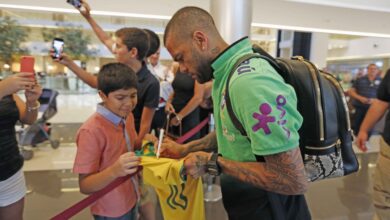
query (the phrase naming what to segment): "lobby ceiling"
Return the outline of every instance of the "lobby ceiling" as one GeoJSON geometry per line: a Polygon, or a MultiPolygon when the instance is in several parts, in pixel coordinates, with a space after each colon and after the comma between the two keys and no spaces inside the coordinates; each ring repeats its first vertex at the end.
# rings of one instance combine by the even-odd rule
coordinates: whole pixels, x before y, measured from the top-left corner
{"type": "MultiPolygon", "coordinates": [[[[316,32],[322,32],[340,34],[348,34],[360,36],[369,36],[390,38],[390,0],[283,0],[253,0],[253,5],[252,26],[258,27],[316,32]]],[[[152,26],[157,23],[155,30],[161,32],[167,21],[175,11],[184,6],[193,5],[209,10],[211,0],[144,0],[140,1],[136,0],[90,0],[89,2],[93,10],[96,15],[122,17],[133,19],[135,18],[144,20],[152,26]]],[[[29,0],[0,0],[0,9],[11,10],[29,10],[35,13],[50,12],[79,13],[63,0],[41,0],[37,1],[29,0]]]]}

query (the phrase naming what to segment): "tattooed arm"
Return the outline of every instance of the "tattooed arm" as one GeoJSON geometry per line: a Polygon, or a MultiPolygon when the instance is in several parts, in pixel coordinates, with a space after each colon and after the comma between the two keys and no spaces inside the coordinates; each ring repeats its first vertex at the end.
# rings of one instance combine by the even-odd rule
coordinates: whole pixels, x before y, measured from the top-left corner
{"type": "Polygon", "coordinates": [[[199,151],[216,151],[217,147],[217,142],[215,132],[210,132],[209,134],[202,138],[197,140],[192,141],[186,144],[181,145],[167,138],[165,138],[162,145],[160,150],[160,154],[162,157],[175,158],[181,158],[187,156],[189,153],[199,151]]]}
{"type": "MultiPolygon", "coordinates": [[[[273,155],[265,156],[265,163],[255,162],[239,162],[226,159],[222,157],[218,157],[218,163],[221,168],[223,173],[234,177],[241,181],[248,183],[265,190],[288,195],[302,194],[307,190],[308,184],[304,171],[304,168],[299,148],[298,147],[291,150],[273,155]]],[[[187,173],[195,177],[201,176],[206,170],[206,164],[210,157],[210,153],[200,152],[189,154],[185,161],[187,173]]]]}

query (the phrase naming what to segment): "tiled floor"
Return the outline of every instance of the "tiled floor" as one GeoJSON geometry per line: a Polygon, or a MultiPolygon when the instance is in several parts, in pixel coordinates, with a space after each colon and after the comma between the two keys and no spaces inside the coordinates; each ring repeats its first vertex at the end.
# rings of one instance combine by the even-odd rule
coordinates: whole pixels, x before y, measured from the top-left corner
{"type": "MultiPolygon", "coordinates": [[[[94,107],[98,99],[95,95],[89,95],[81,99],[76,96],[66,100],[58,101],[60,111],[53,119],[52,138],[61,140],[61,145],[58,149],[54,149],[46,145],[42,145],[33,149],[34,155],[32,159],[25,162],[24,169],[27,183],[28,193],[26,197],[25,210],[24,216],[26,220],[41,220],[48,219],[86,196],[79,193],[77,176],[70,172],[76,150],[74,144],[74,135],[80,124],[90,113],[94,111],[94,107]]],[[[347,177],[325,180],[310,184],[309,190],[306,196],[313,219],[324,220],[367,220],[372,219],[374,210],[371,199],[373,173],[378,150],[377,136],[370,141],[371,147],[368,153],[358,153],[358,158],[361,165],[360,171],[347,177]]],[[[221,201],[206,203],[206,210],[207,220],[223,220],[227,219],[226,214],[223,208],[221,201]]],[[[88,209],[71,219],[80,220],[91,219],[88,209]]]]}

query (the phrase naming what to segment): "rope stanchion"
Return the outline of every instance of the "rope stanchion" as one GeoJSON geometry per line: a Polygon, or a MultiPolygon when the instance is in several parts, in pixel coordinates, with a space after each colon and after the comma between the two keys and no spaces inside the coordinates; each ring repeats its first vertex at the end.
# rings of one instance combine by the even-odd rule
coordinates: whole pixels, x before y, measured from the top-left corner
{"type": "Polygon", "coordinates": [[[182,136],[177,139],[176,142],[180,144],[184,143],[184,142],[190,138],[198,132],[205,126],[207,125],[209,121],[209,117],[207,117],[199,124],[195,127],[193,128],[182,136]]]}
{"type": "Polygon", "coordinates": [[[142,168],[138,168],[137,172],[131,175],[121,177],[117,179],[108,185],[104,188],[98,191],[87,197],[60,213],[50,219],[51,220],[67,220],[69,219],[78,213],[82,210],[89,206],[97,200],[123,183],[131,177],[137,174],[142,168]]]}

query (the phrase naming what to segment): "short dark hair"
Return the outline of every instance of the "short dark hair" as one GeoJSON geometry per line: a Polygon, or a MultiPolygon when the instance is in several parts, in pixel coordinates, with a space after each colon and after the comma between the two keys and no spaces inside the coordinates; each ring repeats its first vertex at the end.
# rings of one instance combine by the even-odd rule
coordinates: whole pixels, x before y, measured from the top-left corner
{"type": "Polygon", "coordinates": [[[149,36],[144,30],[137,28],[132,28],[122,28],[118,30],[115,32],[115,36],[121,38],[123,42],[126,46],[128,50],[130,50],[134,47],[137,49],[138,53],[137,59],[141,61],[145,58],[147,53],[149,49],[149,36]]]}
{"type": "Polygon", "coordinates": [[[131,68],[124,64],[120,63],[110,63],[103,66],[100,70],[98,74],[98,84],[97,88],[101,91],[108,96],[109,93],[115,91],[122,89],[128,89],[133,88],[137,89],[137,77],[135,72],[131,68]]]}
{"type": "Polygon", "coordinates": [[[144,30],[149,36],[149,50],[146,56],[147,57],[148,57],[156,53],[160,47],[160,39],[158,35],[153,31],[148,29],[144,29],[144,30]]]}
{"type": "Polygon", "coordinates": [[[166,43],[167,37],[173,33],[180,39],[190,39],[192,34],[195,29],[200,28],[207,30],[211,30],[214,32],[218,32],[215,25],[214,21],[211,15],[205,10],[201,8],[192,6],[187,6],[189,7],[184,7],[178,10],[172,17],[166,26],[163,40],[165,45],[166,43]]]}

